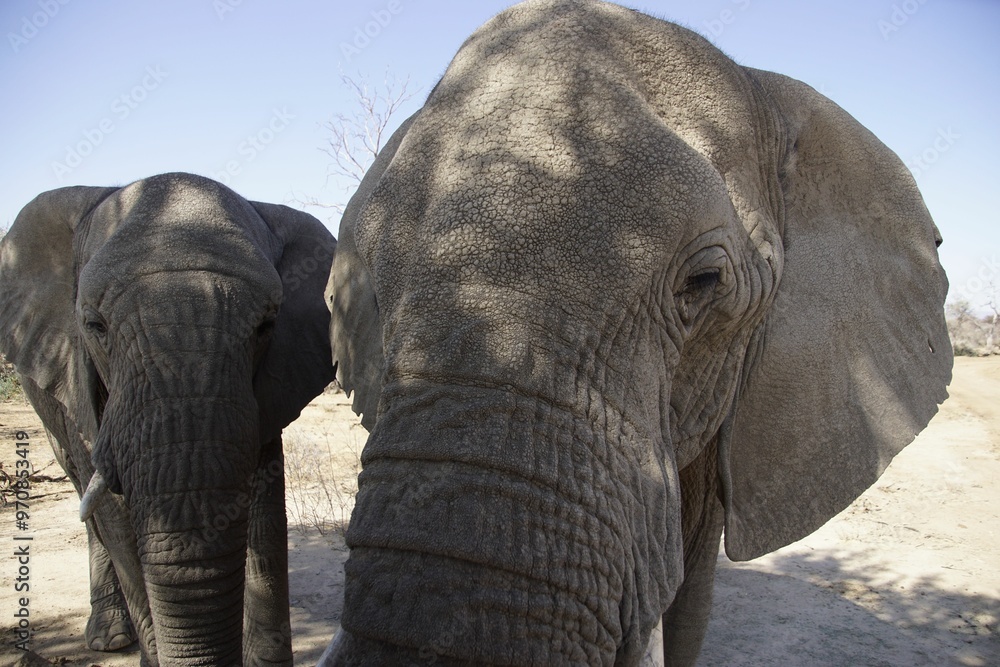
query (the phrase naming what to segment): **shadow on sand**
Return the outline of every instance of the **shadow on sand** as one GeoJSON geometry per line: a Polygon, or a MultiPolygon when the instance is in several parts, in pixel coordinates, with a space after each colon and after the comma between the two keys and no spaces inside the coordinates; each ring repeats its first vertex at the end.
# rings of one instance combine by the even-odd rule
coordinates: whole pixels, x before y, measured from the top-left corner
{"type": "Polygon", "coordinates": [[[699,666],[753,667],[775,665],[809,665],[815,667],[912,667],[921,665],[977,667],[1000,664],[1000,600],[976,594],[962,594],[944,587],[938,577],[926,576],[904,579],[889,569],[853,564],[867,560],[856,553],[810,553],[777,554],[762,561],[735,564],[720,556],[712,615],[699,666]]]}

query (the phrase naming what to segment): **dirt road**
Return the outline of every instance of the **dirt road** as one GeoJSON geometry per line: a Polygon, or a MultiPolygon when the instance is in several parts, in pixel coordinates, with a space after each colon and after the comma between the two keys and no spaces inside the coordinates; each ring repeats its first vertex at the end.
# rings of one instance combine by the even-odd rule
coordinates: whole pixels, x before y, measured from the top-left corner
{"type": "MultiPolygon", "coordinates": [[[[951,665],[976,667],[1000,664],[1000,358],[982,359],[958,359],[950,397],[928,429],[896,459],[879,482],[847,510],[810,537],[776,553],[749,563],[732,563],[720,556],[714,611],[700,665],[737,667],[792,666],[825,667],[951,665]]],[[[285,432],[289,472],[290,578],[296,664],[313,665],[339,624],[345,551],[337,526],[349,516],[359,453],[365,437],[342,394],[324,394],[285,432]]],[[[18,531],[13,507],[0,509],[0,548],[10,553],[14,535],[32,535],[30,564],[32,649],[51,660],[62,659],[65,664],[117,666],[139,664],[136,651],[109,655],[84,650],[83,631],[88,611],[86,534],[77,519],[78,501],[68,482],[42,482],[33,487],[29,531],[18,531]]],[[[24,430],[30,434],[30,458],[38,470],[53,459],[36,417],[22,402],[0,404],[0,461],[8,472],[14,469],[13,431],[24,430]]],[[[12,621],[20,595],[13,590],[19,565],[10,557],[0,560],[0,625],[3,629],[0,665],[14,661],[12,621]]],[[[42,473],[57,477],[62,473],[53,465],[42,473]]]]}

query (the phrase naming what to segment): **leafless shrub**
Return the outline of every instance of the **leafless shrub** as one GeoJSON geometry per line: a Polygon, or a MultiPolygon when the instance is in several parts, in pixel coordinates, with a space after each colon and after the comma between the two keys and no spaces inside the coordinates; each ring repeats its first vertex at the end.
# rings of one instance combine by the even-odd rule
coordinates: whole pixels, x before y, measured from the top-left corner
{"type": "Polygon", "coordinates": [[[340,461],[331,446],[329,438],[317,439],[308,439],[298,434],[292,434],[283,438],[286,482],[286,504],[291,526],[304,535],[312,528],[321,535],[338,534],[342,537],[348,525],[357,493],[357,477],[361,468],[360,457],[355,450],[346,461],[340,461]],[[333,473],[334,469],[346,471],[342,477],[338,479],[333,473]]]}
{"type": "Polygon", "coordinates": [[[995,300],[990,301],[988,308],[991,312],[977,312],[967,300],[958,300],[947,305],[946,310],[947,323],[955,354],[959,356],[984,356],[997,353],[996,339],[998,330],[998,308],[995,300]]]}
{"type": "Polygon", "coordinates": [[[334,160],[328,171],[329,176],[342,176],[359,185],[367,170],[390,136],[390,124],[402,105],[411,99],[415,94],[408,92],[409,79],[401,81],[387,72],[381,85],[372,86],[361,77],[355,78],[342,74],[341,81],[352,92],[359,108],[351,115],[337,114],[323,126],[331,133],[326,147],[320,148],[334,160]]]}
{"type": "Polygon", "coordinates": [[[380,84],[372,84],[360,74],[356,77],[341,75],[341,81],[356,100],[356,109],[350,114],[338,113],[322,126],[329,133],[329,137],[320,149],[333,159],[327,171],[327,183],[332,179],[348,185],[342,186],[343,197],[334,202],[324,202],[315,197],[292,196],[291,201],[303,206],[331,209],[337,214],[342,214],[347,202],[397,125],[400,108],[416,94],[408,90],[409,78],[402,81],[387,72],[380,84]]]}

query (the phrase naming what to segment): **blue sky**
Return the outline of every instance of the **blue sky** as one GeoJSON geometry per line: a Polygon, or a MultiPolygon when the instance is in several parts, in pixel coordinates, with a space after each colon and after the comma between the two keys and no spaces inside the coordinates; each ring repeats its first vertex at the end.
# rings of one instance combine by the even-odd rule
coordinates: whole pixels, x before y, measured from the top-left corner
{"type": "MultiPolygon", "coordinates": [[[[6,145],[0,155],[0,226],[9,226],[22,206],[40,192],[65,185],[119,185],[156,173],[179,170],[216,177],[248,198],[289,204],[295,197],[344,202],[343,183],[327,181],[330,158],[319,150],[328,135],[321,125],[336,113],[351,113],[354,102],[340,80],[341,72],[379,82],[387,71],[409,81],[418,96],[398,115],[399,122],[419,106],[465,37],[510,1],[372,0],[338,3],[315,0],[176,0],[168,2],[57,0],[4,0],[0,5],[0,79],[5,96],[0,115],[6,145]],[[366,27],[373,36],[358,40],[366,27]]],[[[707,0],[648,1],[624,4],[685,25],[705,35],[741,64],[785,73],[813,85],[844,107],[900,155],[913,170],[927,205],[946,238],[941,253],[952,284],[951,295],[983,303],[990,278],[1000,287],[1000,187],[994,174],[1000,147],[1000,3],[993,0],[707,0]]],[[[311,209],[335,231],[339,221],[329,210],[311,209]]]]}

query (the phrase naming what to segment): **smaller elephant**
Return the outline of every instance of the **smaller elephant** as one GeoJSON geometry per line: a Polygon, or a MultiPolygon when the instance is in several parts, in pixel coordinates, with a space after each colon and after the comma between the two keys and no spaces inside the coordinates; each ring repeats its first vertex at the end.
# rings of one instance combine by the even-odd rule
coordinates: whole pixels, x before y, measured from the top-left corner
{"type": "Polygon", "coordinates": [[[89,535],[92,612],[85,635],[91,648],[110,651],[139,640],[144,664],[291,664],[281,430],[334,378],[323,292],[337,241],[316,218],[284,206],[247,201],[219,183],[192,174],[172,173],[147,178],[123,187],[67,187],[43,193],[22,210],[0,246],[0,351],[15,365],[27,395],[42,420],[57,458],[82,496],[81,511],[89,535]]]}

